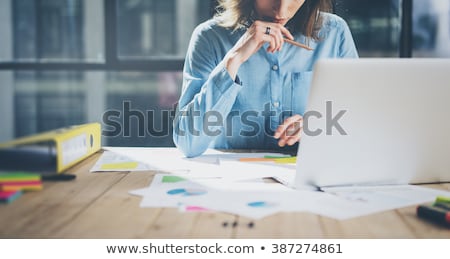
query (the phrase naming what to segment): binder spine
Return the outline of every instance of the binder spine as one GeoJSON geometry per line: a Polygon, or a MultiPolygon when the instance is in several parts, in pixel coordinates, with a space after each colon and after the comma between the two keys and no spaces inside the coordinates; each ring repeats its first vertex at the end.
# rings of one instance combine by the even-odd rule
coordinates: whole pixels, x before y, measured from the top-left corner
{"type": "Polygon", "coordinates": [[[57,172],[59,173],[65,170],[91,155],[101,149],[101,128],[100,124],[96,123],[81,125],[77,127],[74,127],[63,134],[56,140],[57,146],[58,159],[57,166],[57,172]]]}
{"type": "Polygon", "coordinates": [[[84,133],[70,139],[62,141],[61,143],[62,167],[66,167],[74,162],[78,161],[84,157],[88,154],[87,135],[87,134],[84,133]]]}
{"type": "Polygon", "coordinates": [[[34,135],[33,136],[25,137],[2,144],[0,142],[0,153],[8,152],[13,155],[13,158],[30,160],[31,158],[24,157],[26,149],[24,148],[38,146],[41,151],[44,144],[51,147],[52,152],[45,152],[40,158],[32,152],[28,152],[30,156],[38,158],[33,161],[37,171],[43,171],[48,170],[49,166],[44,167],[44,163],[37,163],[46,158],[45,162],[52,165],[51,167],[56,169],[56,173],[60,173],[84,159],[101,149],[101,125],[98,123],[90,123],[88,124],[78,125],[59,129],[34,135]],[[23,156],[14,155],[9,149],[17,149],[22,152],[23,156]]]}

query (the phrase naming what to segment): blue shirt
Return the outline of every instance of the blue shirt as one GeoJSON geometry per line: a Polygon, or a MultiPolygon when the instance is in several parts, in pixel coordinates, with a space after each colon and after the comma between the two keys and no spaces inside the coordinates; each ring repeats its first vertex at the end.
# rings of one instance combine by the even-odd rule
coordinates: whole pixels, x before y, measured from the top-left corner
{"type": "MultiPolygon", "coordinates": [[[[198,26],[193,32],[184,65],[182,92],[174,122],[174,144],[188,157],[200,156],[207,148],[230,149],[253,149],[283,151],[272,134],[285,118],[294,114],[304,115],[314,65],[319,58],[354,58],[359,57],[350,31],[345,21],[336,15],[323,13],[324,19],[323,25],[319,33],[321,41],[310,40],[311,51],[285,43],[281,51],[272,54],[266,51],[268,44],[265,45],[239,68],[236,80],[231,78],[222,61],[225,56],[245,32],[244,29],[234,31],[220,26],[212,19],[198,26]]],[[[305,43],[307,38],[302,35],[293,35],[296,42],[305,43]]]]}

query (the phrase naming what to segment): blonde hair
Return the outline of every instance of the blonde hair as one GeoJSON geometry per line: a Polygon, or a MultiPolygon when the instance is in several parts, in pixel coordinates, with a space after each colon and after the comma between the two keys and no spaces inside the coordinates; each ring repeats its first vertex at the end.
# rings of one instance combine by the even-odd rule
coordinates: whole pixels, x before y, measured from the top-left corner
{"type": "MultiPolygon", "coordinates": [[[[320,12],[332,12],[332,5],[331,0],[306,0],[302,7],[297,12],[294,16],[288,23],[286,26],[290,29],[292,33],[301,33],[305,36],[312,39],[319,40],[318,32],[322,26],[323,22],[320,12]]],[[[254,20],[254,8],[255,0],[218,0],[217,14],[214,16],[218,21],[220,26],[236,30],[250,25],[248,23],[254,20]]]]}

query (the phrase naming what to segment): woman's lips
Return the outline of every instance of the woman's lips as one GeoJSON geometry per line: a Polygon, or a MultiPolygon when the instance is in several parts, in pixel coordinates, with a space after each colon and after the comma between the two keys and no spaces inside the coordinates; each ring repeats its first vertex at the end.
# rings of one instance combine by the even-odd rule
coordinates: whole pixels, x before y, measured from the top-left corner
{"type": "Polygon", "coordinates": [[[283,24],[283,25],[287,23],[288,19],[273,19],[273,22],[276,23],[283,24]]]}

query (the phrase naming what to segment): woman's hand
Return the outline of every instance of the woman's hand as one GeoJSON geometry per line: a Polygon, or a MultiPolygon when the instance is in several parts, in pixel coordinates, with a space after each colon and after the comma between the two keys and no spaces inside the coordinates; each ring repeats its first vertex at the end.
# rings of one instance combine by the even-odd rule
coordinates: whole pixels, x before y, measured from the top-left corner
{"type": "Polygon", "coordinates": [[[266,42],[270,44],[266,51],[274,53],[281,50],[284,42],[284,36],[292,40],[294,39],[290,32],[281,24],[262,21],[257,20],[250,26],[246,32],[226,55],[224,59],[226,67],[231,77],[235,79],[240,66],[245,62],[263,46],[266,42]]]}
{"type": "Polygon", "coordinates": [[[301,135],[301,131],[303,127],[303,117],[297,114],[285,119],[285,121],[280,125],[279,125],[274,135],[274,139],[279,139],[278,145],[283,148],[286,144],[290,146],[291,146],[298,142],[299,142],[301,135]]]}

